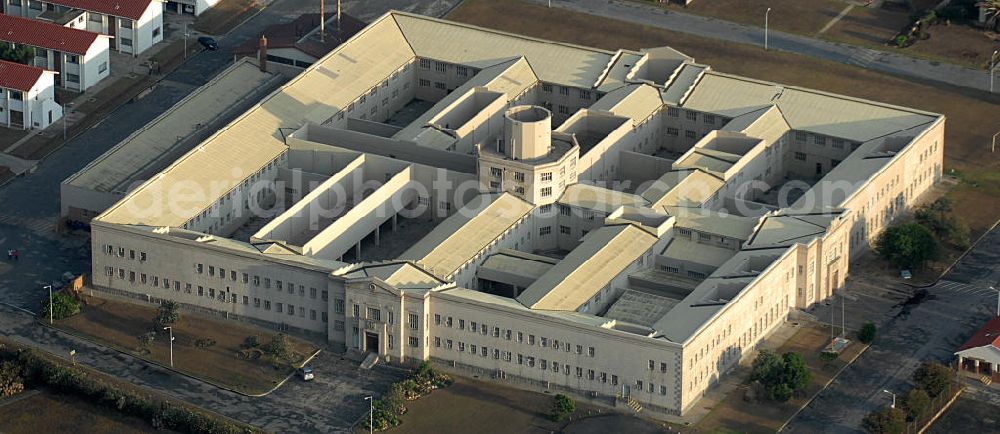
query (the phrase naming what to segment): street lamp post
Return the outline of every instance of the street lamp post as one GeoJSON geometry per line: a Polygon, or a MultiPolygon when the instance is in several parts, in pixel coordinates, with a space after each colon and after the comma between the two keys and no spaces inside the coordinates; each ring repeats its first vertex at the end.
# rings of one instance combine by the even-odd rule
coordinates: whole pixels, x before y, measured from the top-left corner
{"type": "Polygon", "coordinates": [[[892,408],[894,409],[896,404],[896,394],[887,390],[884,389],[883,392],[886,393],[890,394],[892,396],[892,400],[891,407],[892,408]]]}
{"type": "Polygon", "coordinates": [[[369,430],[370,434],[373,433],[373,396],[366,396],[364,399],[369,402],[370,406],[369,417],[369,430]]]}
{"type": "Polygon", "coordinates": [[[764,48],[766,52],[768,49],[768,37],[769,29],[768,25],[769,17],[769,13],[771,10],[770,6],[766,11],[765,13],[764,34],[764,48]]]}
{"type": "Polygon", "coordinates": [[[990,79],[990,92],[993,93],[994,91],[994,72],[997,65],[996,61],[998,53],[1000,53],[1000,50],[996,50],[991,54],[991,59],[989,71],[990,79]]]}
{"type": "Polygon", "coordinates": [[[173,343],[174,339],[172,335],[172,326],[168,326],[163,328],[164,330],[168,330],[169,334],[169,358],[170,366],[172,367],[174,366],[173,357],[173,343]]]}
{"type": "Polygon", "coordinates": [[[187,29],[187,23],[184,23],[183,31],[184,41],[184,54],[183,58],[185,59],[187,58],[188,48],[188,41],[189,33],[187,29]]]}
{"type": "Polygon", "coordinates": [[[992,138],[991,152],[995,152],[996,146],[997,137],[1000,136],[1000,131],[999,131],[993,135],[992,138]]]}
{"type": "Polygon", "coordinates": [[[52,287],[51,285],[47,285],[43,288],[48,290],[49,298],[49,320],[51,326],[53,323],[53,304],[52,287]]]}
{"type": "Polygon", "coordinates": [[[1000,291],[996,290],[998,289],[993,286],[990,286],[989,289],[995,291],[997,291],[997,316],[1000,317],[1000,291]]]}

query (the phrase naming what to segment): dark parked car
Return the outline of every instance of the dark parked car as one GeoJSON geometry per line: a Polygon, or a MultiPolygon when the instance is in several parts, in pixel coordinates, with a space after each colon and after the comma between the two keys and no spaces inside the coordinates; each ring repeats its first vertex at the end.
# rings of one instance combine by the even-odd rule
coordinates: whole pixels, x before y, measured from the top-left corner
{"type": "Polygon", "coordinates": [[[218,50],[219,47],[217,42],[212,37],[203,36],[198,38],[198,42],[208,50],[218,50]]]}

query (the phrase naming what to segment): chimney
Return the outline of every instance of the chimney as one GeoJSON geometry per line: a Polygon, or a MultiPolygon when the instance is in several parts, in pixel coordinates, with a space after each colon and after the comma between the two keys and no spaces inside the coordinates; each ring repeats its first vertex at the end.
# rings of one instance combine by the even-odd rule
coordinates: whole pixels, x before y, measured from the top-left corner
{"type": "Polygon", "coordinates": [[[268,42],[266,36],[262,34],[259,42],[258,57],[259,63],[259,67],[262,72],[267,72],[267,62],[268,64],[267,55],[267,46],[268,42]]]}

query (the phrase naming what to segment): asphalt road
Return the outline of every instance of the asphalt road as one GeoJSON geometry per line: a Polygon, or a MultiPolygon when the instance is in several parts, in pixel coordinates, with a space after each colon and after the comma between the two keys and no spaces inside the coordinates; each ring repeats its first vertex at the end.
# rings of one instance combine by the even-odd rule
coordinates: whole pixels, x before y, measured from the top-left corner
{"type": "MultiPolygon", "coordinates": [[[[770,49],[791,52],[907,77],[929,80],[982,90],[989,90],[989,76],[987,72],[947,63],[925,60],[846,44],[830,42],[813,38],[771,30],[768,35],[770,49]]],[[[675,11],[666,11],[654,5],[645,5],[638,2],[617,0],[551,0],[551,6],[666,29],[724,41],[763,46],[764,32],[763,28],[675,11]]],[[[538,3],[546,3],[550,0],[533,0],[538,3]]]]}
{"type": "MultiPolygon", "coordinates": [[[[954,361],[954,351],[994,314],[997,308],[997,293],[987,288],[1000,280],[1000,228],[988,234],[963,260],[938,283],[924,291],[909,289],[911,297],[901,296],[905,290],[901,285],[896,289],[877,293],[867,286],[848,284],[848,300],[846,306],[849,330],[868,318],[880,324],[878,335],[872,346],[847,369],[788,425],[786,432],[801,433],[862,433],[861,420],[871,411],[889,405],[892,398],[881,390],[903,393],[911,388],[910,377],[918,365],[925,361],[938,361],[946,364],[954,361]]],[[[828,307],[815,312],[821,320],[828,321],[830,313],[828,307]]],[[[840,303],[832,303],[835,324],[839,324],[840,303]]]]}
{"type": "MultiPolygon", "coordinates": [[[[19,249],[22,258],[16,262],[0,259],[0,334],[60,355],[76,349],[78,362],[112,375],[274,432],[345,432],[353,422],[368,410],[363,397],[383,392],[388,384],[401,378],[401,372],[380,367],[373,371],[361,371],[356,364],[329,352],[322,353],[311,364],[317,376],[316,381],[308,383],[292,381],[267,397],[251,398],[225,391],[106,348],[37,326],[32,317],[17,309],[35,310],[47,294],[41,287],[58,279],[63,272],[90,273],[89,238],[59,235],[54,230],[59,214],[59,187],[61,182],[213,77],[232,62],[231,50],[246,40],[257,37],[264,27],[289,20],[319,8],[314,0],[275,0],[257,16],[225,37],[218,38],[219,51],[198,53],[160,81],[146,97],[119,107],[98,125],[73,139],[40,163],[35,172],[16,179],[0,189],[0,249],[19,249]]],[[[355,0],[342,2],[346,12],[365,20],[377,17],[391,8],[438,16],[452,9],[459,0],[355,0]]]]}

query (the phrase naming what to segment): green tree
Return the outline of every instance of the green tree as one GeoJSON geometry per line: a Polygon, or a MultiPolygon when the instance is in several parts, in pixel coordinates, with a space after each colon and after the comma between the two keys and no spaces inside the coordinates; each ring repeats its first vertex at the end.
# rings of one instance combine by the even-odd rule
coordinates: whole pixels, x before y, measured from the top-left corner
{"type": "Polygon", "coordinates": [[[914,214],[915,220],[932,231],[940,240],[944,240],[960,248],[967,248],[969,244],[969,229],[966,224],[952,214],[953,208],[952,203],[947,197],[942,197],[927,205],[917,208],[914,214]]]}
{"type": "MultiPolygon", "coordinates": [[[[52,294],[52,305],[53,319],[58,320],[63,319],[80,313],[80,306],[78,300],[71,295],[61,291],[52,294]]],[[[39,315],[40,318],[48,319],[50,303],[48,298],[44,298],[41,303],[41,309],[39,315]]]]}
{"type": "Polygon", "coordinates": [[[930,397],[936,397],[950,389],[952,382],[952,373],[950,369],[939,363],[933,362],[925,362],[915,371],[912,378],[916,385],[920,388],[924,389],[930,397]]]}
{"type": "Polygon", "coordinates": [[[921,265],[925,262],[936,258],[938,254],[938,244],[932,232],[922,225],[915,223],[909,223],[890,227],[881,233],[875,243],[876,250],[880,256],[901,267],[911,268],[921,265]]]}
{"type": "Polygon", "coordinates": [[[769,398],[776,401],[784,402],[790,399],[794,393],[806,387],[811,381],[811,373],[800,355],[790,352],[780,356],[770,350],[762,350],[755,359],[752,366],[751,380],[759,382],[765,389],[769,398]]]}
{"type": "Polygon", "coordinates": [[[549,416],[551,420],[558,422],[565,420],[570,415],[575,412],[576,408],[574,400],[566,395],[558,394],[553,398],[553,405],[549,416]]]}
{"type": "Polygon", "coordinates": [[[870,321],[866,321],[858,332],[857,335],[858,338],[862,343],[869,344],[874,341],[875,336],[877,330],[875,324],[870,321]]]}
{"type": "Polygon", "coordinates": [[[983,0],[976,4],[979,7],[984,11],[987,28],[990,28],[996,30],[1000,27],[1000,0],[983,0]]]}
{"type": "Polygon", "coordinates": [[[171,326],[177,322],[180,318],[179,307],[181,306],[176,301],[165,300],[161,302],[158,308],[156,317],[154,318],[154,322],[161,328],[171,326]]]}
{"type": "Polygon", "coordinates": [[[34,49],[24,46],[14,46],[11,44],[4,44],[0,43],[0,60],[4,60],[24,64],[30,64],[34,56],[34,49]]]}
{"type": "Polygon", "coordinates": [[[871,434],[899,434],[904,432],[906,422],[904,413],[900,409],[884,408],[883,409],[874,411],[868,414],[864,419],[862,423],[865,430],[871,434]]]}
{"type": "Polygon", "coordinates": [[[912,420],[917,420],[925,414],[930,406],[930,398],[926,391],[920,388],[914,388],[909,391],[904,398],[904,404],[907,412],[907,416],[912,420]]]}

